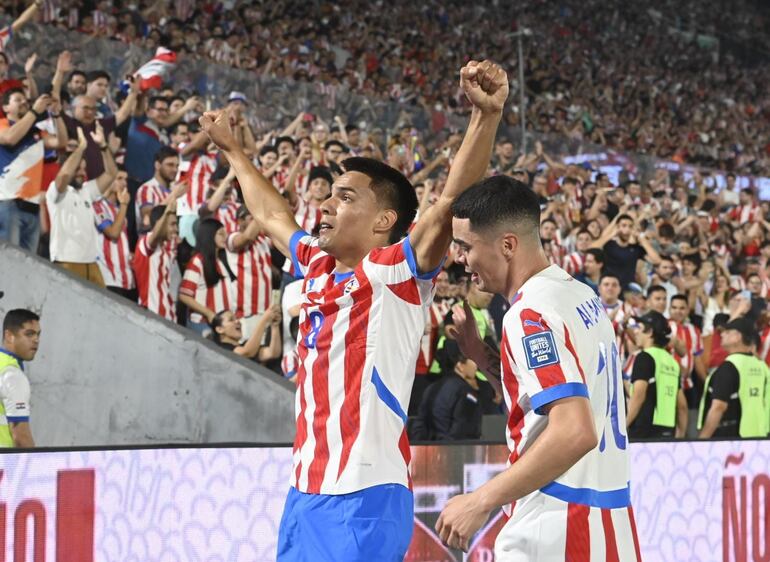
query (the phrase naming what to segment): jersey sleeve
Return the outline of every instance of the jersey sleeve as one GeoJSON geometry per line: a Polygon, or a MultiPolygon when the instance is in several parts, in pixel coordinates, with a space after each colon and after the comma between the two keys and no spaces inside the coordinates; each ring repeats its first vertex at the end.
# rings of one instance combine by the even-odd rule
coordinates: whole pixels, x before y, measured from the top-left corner
{"type": "Polygon", "coordinates": [[[12,367],[6,370],[3,374],[0,383],[1,394],[6,417],[9,422],[17,423],[28,422],[30,417],[30,408],[29,404],[30,394],[30,387],[28,379],[20,369],[12,367]]]}
{"type": "Polygon", "coordinates": [[[95,218],[95,223],[98,231],[103,232],[107,228],[113,224],[112,218],[105,207],[105,203],[102,199],[94,203],[93,207],[95,218]]]}
{"type": "Polygon", "coordinates": [[[194,298],[199,284],[203,275],[203,265],[200,256],[194,256],[187,265],[180,286],[179,293],[194,298]]]}
{"type": "Polygon", "coordinates": [[[142,208],[148,206],[154,206],[151,196],[151,190],[146,185],[142,185],[138,190],[136,196],[136,203],[139,208],[142,208]]]}
{"type": "Polygon", "coordinates": [[[507,314],[505,326],[507,351],[513,359],[519,380],[530,400],[533,411],[543,415],[545,406],[557,400],[573,396],[589,397],[583,371],[570,338],[569,331],[563,320],[550,310],[540,311],[523,306],[507,314]]]}
{"type": "Polygon", "coordinates": [[[702,337],[701,331],[696,328],[695,331],[695,341],[693,342],[694,346],[694,356],[698,356],[703,354],[704,352],[702,337]]]}
{"type": "Polygon", "coordinates": [[[648,382],[655,377],[655,362],[651,355],[645,351],[641,351],[634,360],[633,368],[631,374],[631,382],[642,381],[648,382]]]}
{"type": "Polygon", "coordinates": [[[318,245],[318,239],[314,237],[302,230],[299,230],[291,236],[289,247],[294,273],[295,279],[302,279],[307,273],[310,263],[321,251],[318,245]]]}

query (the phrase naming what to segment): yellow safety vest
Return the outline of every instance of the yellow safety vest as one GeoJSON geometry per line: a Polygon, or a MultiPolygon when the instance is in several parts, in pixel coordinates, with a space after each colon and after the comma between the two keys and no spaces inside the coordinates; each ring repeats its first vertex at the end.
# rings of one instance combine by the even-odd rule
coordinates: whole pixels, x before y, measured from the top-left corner
{"type": "MultiPolygon", "coordinates": [[[[13,448],[15,445],[6,416],[4,405],[2,400],[0,400],[0,448],[13,448]]],[[[2,374],[6,369],[14,367],[20,369],[22,369],[17,359],[13,356],[0,350],[0,374],[2,374]]]]}

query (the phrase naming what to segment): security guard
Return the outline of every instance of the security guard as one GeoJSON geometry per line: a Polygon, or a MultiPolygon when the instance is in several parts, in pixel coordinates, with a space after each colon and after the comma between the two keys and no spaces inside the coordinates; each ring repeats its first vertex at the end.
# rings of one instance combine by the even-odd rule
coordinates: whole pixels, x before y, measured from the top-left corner
{"type": "Polygon", "coordinates": [[[651,311],[644,315],[633,319],[637,323],[630,323],[636,344],[641,350],[634,361],[631,377],[631,396],[628,408],[627,422],[629,438],[636,439],[670,437],[681,438],[685,436],[688,415],[686,399],[683,391],[679,365],[671,354],[665,349],[670,339],[670,327],[665,317],[657,311],[651,311]]]}
{"type": "Polygon", "coordinates": [[[3,342],[0,348],[0,448],[20,447],[25,448],[34,447],[29,421],[30,411],[29,407],[30,391],[29,381],[23,371],[25,361],[30,361],[34,359],[39,345],[40,331],[39,316],[30,311],[19,308],[8,312],[3,322],[3,342]]]}
{"type": "Polygon", "coordinates": [[[768,385],[770,385],[770,370],[764,362],[754,356],[753,349],[758,331],[755,325],[750,319],[743,317],[727,323],[721,336],[721,344],[729,354],[724,363],[717,368],[706,380],[704,393],[700,407],[698,428],[700,438],[720,437],[747,438],[768,436],[770,417],[768,410],[768,385]]]}

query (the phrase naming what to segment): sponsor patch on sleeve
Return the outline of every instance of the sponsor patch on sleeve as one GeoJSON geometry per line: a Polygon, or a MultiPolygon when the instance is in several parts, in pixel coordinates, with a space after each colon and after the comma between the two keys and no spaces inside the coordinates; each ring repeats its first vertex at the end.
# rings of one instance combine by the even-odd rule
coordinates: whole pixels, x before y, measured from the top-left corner
{"type": "Polygon", "coordinates": [[[552,331],[544,331],[524,337],[523,342],[528,368],[531,370],[559,363],[559,359],[552,331]]]}

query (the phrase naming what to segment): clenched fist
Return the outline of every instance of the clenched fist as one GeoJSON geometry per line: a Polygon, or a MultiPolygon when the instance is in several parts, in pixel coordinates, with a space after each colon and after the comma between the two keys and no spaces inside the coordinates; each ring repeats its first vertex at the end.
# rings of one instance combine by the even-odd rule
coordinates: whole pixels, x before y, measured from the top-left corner
{"type": "Polygon", "coordinates": [[[501,112],[507,99],[509,88],[507,73],[498,65],[488,60],[480,62],[471,60],[460,70],[460,84],[468,99],[475,107],[485,113],[492,113],[501,112]]]}

